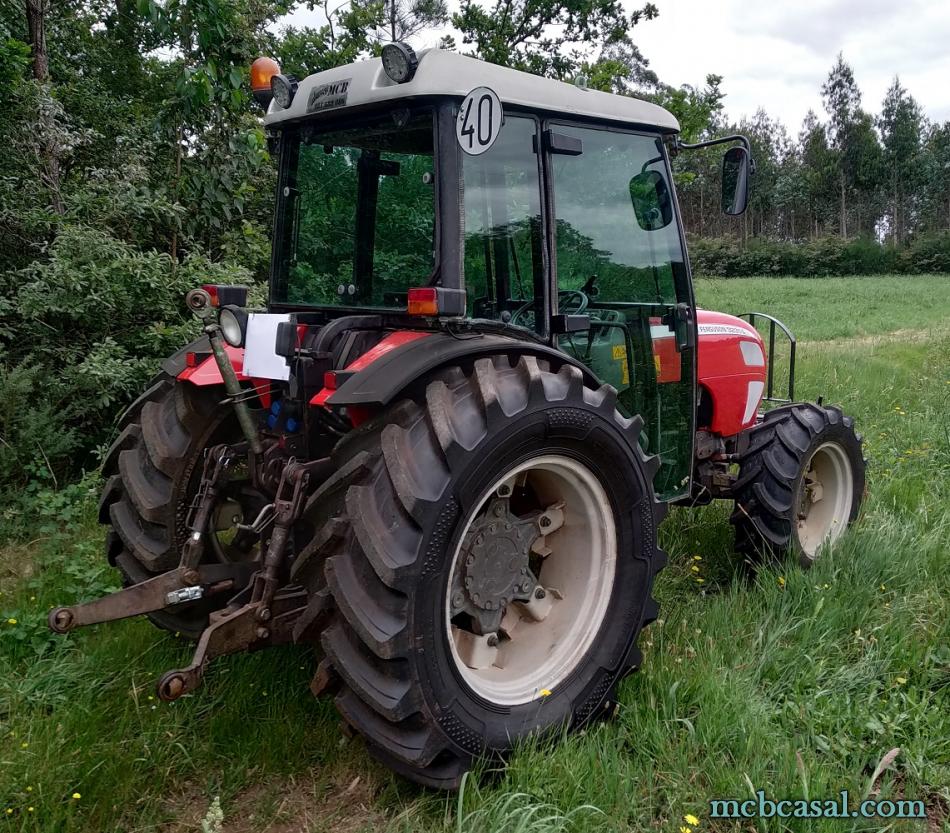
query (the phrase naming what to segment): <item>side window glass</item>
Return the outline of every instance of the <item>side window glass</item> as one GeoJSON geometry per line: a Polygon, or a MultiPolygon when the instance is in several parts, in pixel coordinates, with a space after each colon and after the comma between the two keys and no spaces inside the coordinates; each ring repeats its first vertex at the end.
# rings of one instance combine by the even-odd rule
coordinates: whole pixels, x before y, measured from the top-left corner
{"type": "Polygon", "coordinates": [[[558,290],[593,288],[600,303],[606,301],[674,304],[679,300],[676,273],[686,269],[677,226],[673,221],[672,195],[657,138],[619,132],[558,126],[556,131],[583,140],[583,153],[577,156],[552,155],[555,186],[558,290]]]}
{"type": "Polygon", "coordinates": [[[468,298],[468,314],[473,317],[507,321],[512,324],[535,329],[540,321],[543,280],[541,253],[541,218],[538,158],[535,149],[536,123],[531,119],[508,115],[496,141],[489,150],[477,157],[462,153],[464,192],[465,285],[468,298]]]}

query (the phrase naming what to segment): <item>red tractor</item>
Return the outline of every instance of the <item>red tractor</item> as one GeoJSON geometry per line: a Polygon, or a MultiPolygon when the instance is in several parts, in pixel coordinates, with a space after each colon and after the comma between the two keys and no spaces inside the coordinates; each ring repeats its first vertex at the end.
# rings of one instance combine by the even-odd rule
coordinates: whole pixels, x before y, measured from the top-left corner
{"type": "MultiPolygon", "coordinates": [[[[790,552],[807,565],[856,518],[864,489],[865,465],[852,420],[835,407],[793,402],[794,340],[782,324],[759,313],[742,318],[697,309],[671,171],[672,158],[685,151],[674,116],[654,104],[536,77],[435,49],[420,53],[396,42],[375,59],[322,72],[298,82],[264,60],[252,73],[279,164],[270,295],[266,311],[248,311],[241,287],[210,286],[190,292],[186,303],[203,321],[205,335],[166,360],[151,386],[119,420],[120,433],[105,461],[100,520],[109,527],[106,556],[124,577],[126,589],[90,603],[52,611],[49,624],[57,631],[138,614],[198,640],[193,664],[164,674],[158,692],[166,701],[196,689],[212,656],[294,640],[316,644],[322,656],[312,688],[333,692],[343,718],[387,766],[424,785],[453,788],[477,758],[501,757],[527,734],[555,735],[608,713],[619,679],[642,662],[636,638],[659,613],[650,589],[667,556],[657,546],[657,528],[670,505],[732,499],[738,547],[747,557],[790,552]],[[763,413],[762,400],[773,400],[776,333],[790,339],[789,396],[763,413]],[[757,330],[769,326],[768,347],[757,330]]],[[[744,211],[753,170],[747,140],[737,136],[701,144],[725,144],[722,207],[730,215],[744,211]]]]}

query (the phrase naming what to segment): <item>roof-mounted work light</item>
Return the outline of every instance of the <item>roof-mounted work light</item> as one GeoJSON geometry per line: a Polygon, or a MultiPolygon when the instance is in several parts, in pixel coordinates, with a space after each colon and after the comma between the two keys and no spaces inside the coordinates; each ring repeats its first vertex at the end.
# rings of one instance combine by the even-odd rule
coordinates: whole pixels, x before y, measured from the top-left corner
{"type": "Polygon", "coordinates": [[[383,46],[381,55],[383,68],[388,77],[396,83],[405,83],[411,80],[415,73],[418,66],[418,59],[412,48],[402,42],[394,42],[383,46]]]}
{"type": "Polygon", "coordinates": [[[296,78],[290,75],[278,74],[271,77],[271,89],[275,100],[281,108],[286,109],[290,107],[298,87],[298,82],[296,78]]]}

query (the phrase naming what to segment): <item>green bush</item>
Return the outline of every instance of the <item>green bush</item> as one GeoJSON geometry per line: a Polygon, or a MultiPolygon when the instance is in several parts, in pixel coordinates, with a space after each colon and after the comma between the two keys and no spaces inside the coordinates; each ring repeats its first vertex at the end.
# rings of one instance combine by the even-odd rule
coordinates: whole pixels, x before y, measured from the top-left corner
{"type": "Polygon", "coordinates": [[[864,238],[850,239],[827,237],[802,242],[782,241],[754,238],[745,244],[734,238],[695,238],[690,240],[689,251],[694,275],[714,277],[739,277],[768,275],[814,277],[904,273],[950,273],[950,234],[920,237],[905,247],[898,247],[864,238]]]}
{"type": "Polygon", "coordinates": [[[68,223],[62,226],[43,260],[36,260],[24,269],[0,273],[0,388],[4,394],[0,403],[0,490],[25,499],[27,485],[55,489],[83,470],[97,466],[96,449],[111,441],[117,416],[146,385],[161,360],[197,335],[197,324],[185,311],[182,298],[188,289],[206,282],[249,283],[247,270],[215,264],[203,257],[191,256],[175,267],[168,254],[142,250],[99,229],[68,223]]]}

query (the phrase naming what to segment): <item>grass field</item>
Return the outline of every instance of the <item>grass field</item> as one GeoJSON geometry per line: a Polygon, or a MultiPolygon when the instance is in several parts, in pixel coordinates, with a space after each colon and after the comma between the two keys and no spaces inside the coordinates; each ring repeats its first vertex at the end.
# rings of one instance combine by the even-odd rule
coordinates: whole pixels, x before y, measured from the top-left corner
{"type": "Polygon", "coordinates": [[[870,493],[861,522],[808,573],[790,564],[747,577],[732,554],[727,506],[673,512],[661,531],[672,560],[657,582],[663,617],[644,636],[644,670],[622,683],[620,716],[554,748],[524,748],[503,773],[472,778],[458,797],[416,790],[372,763],[359,742],[342,734],[331,702],[313,700],[307,687],[313,664],[308,650],[291,647],[216,661],[202,690],[174,704],[161,704],[151,696],[157,675],[188,660],[189,646],[137,620],[51,639],[44,628],[48,607],[97,594],[115,580],[100,564],[100,533],[90,504],[77,512],[64,503],[65,525],[38,517],[36,541],[5,544],[0,559],[0,831],[197,831],[218,796],[226,831],[539,831],[779,831],[950,831],[950,278],[767,279],[698,281],[698,299],[708,309],[773,311],[800,336],[799,395],[838,403],[855,416],[866,439],[870,493]],[[708,818],[710,798],[746,798],[759,788],[774,798],[833,798],[844,788],[859,799],[873,788],[880,797],[923,799],[930,821],[716,821],[708,818]],[[893,766],[872,786],[871,775],[884,754],[899,747],[893,766]]]}

